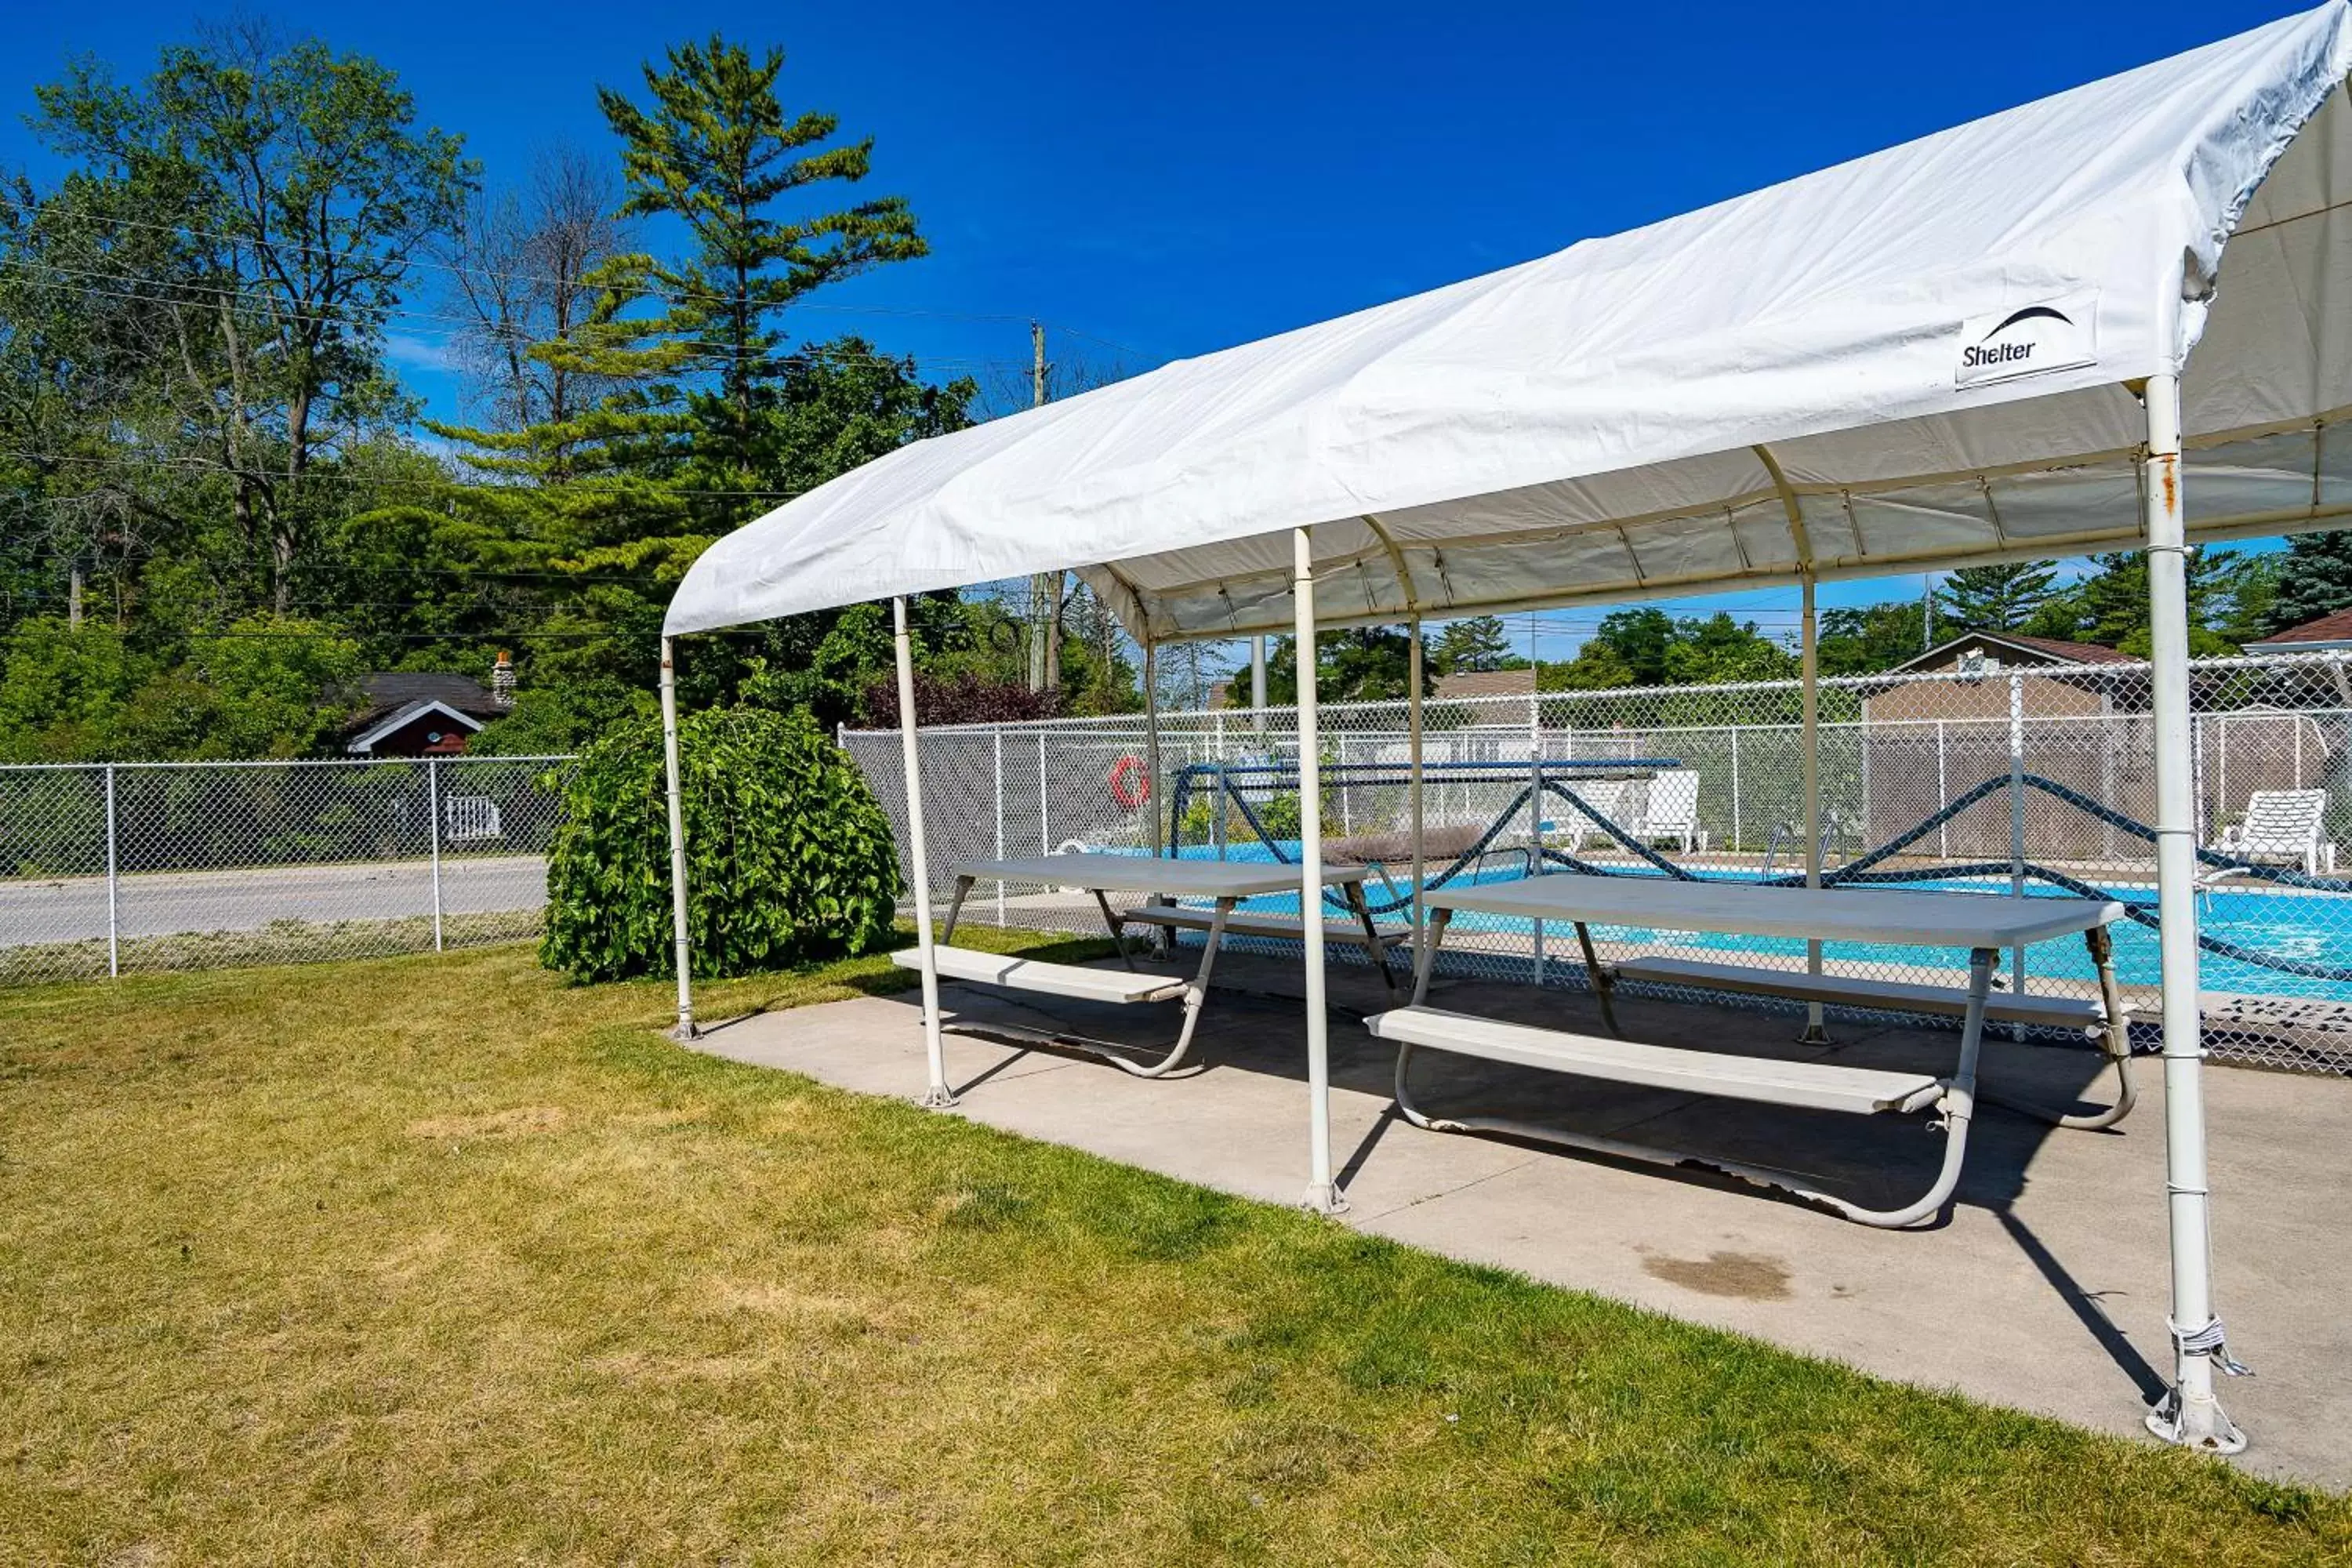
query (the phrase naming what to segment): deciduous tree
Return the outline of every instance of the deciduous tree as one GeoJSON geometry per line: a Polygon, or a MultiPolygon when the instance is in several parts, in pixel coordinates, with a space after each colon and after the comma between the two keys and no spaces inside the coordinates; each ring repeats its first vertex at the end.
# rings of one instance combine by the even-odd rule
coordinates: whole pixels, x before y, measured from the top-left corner
{"type": "Polygon", "coordinates": [[[362,55],[339,54],[314,37],[287,41],[259,24],[237,24],[163,50],[156,70],[136,86],[118,83],[102,65],[86,60],[38,91],[37,126],[54,148],[120,187],[145,218],[174,233],[191,252],[185,270],[166,281],[120,273],[126,292],[152,291],[172,305],[173,409],[199,439],[192,447],[227,479],[234,514],[249,550],[262,557],[275,611],[288,613],[321,507],[306,485],[319,458],[348,450],[372,428],[397,423],[405,406],[383,363],[385,325],[419,250],[451,222],[474,174],[456,135],[418,124],[415,104],[390,69],[362,55]]]}

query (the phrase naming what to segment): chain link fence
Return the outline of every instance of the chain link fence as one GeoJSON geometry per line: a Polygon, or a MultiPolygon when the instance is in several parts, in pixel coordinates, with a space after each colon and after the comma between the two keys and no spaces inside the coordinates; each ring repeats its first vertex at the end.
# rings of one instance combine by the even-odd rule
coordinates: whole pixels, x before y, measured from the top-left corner
{"type": "MultiPolygon", "coordinates": [[[[1820,683],[1819,758],[1822,862],[1827,881],[2058,895],[2095,890],[2132,909],[2115,931],[2119,974],[2148,1044],[2157,1015],[2152,689],[2146,664],[2122,661],[1836,679],[1820,683]]],[[[1805,862],[1801,693],[1795,681],[1429,700],[1424,704],[1426,878],[1433,885],[1550,874],[1664,875],[1765,881],[1801,877],[1805,862]]],[[[2206,1038],[2217,1057],[2265,1065],[2352,1071],[2352,880],[2336,877],[2337,845],[2352,844],[2352,658],[2334,654],[2200,660],[2193,667],[2206,1038]]],[[[1155,832],[1180,855],[1293,859],[1300,818],[1295,710],[1241,709],[1162,715],[1156,780],[1142,716],[928,730],[921,752],[935,897],[948,891],[960,861],[1082,847],[1147,853],[1155,832]]],[[[1402,700],[1322,709],[1320,813],[1328,856],[1379,864],[1368,891],[1387,923],[1411,921],[1407,714],[1402,700]]],[[[1455,970],[1568,986],[1585,984],[1571,935],[1525,921],[1462,918],[1448,935],[1445,960],[1455,970]]],[[[1802,942],[1641,929],[1596,928],[1602,959],[1659,954],[1796,969],[1807,962],[1802,942]]],[[[1085,895],[1035,885],[981,885],[966,918],[1070,931],[1099,931],[1099,916],[1085,895]]],[[[1838,942],[1823,955],[1828,973],[1964,984],[1964,954],[1838,942]]],[[[2055,942],[2011,954],[2001,983],[2023,992],[2094,996],[2095,973],[2082,947],[2055,942]]],[[[898,733],[846,731],[842,736],[906,838],[898,733]]],[[[1296,912],[1296,896],[1262,900],[1268,911],[1296,912]]],[[[1333,948],[1333,962],[1360,962],[1360,950],[1333,948]]]]}
{"type": "Polygon", "coordinates": [[[0,981],[41,980],[424,951],[529,937],[540,929],[545,896],[545,857],[557,824],[568,757],[459,757],[316,762],[79,764],[0,767],[0,981]]]}

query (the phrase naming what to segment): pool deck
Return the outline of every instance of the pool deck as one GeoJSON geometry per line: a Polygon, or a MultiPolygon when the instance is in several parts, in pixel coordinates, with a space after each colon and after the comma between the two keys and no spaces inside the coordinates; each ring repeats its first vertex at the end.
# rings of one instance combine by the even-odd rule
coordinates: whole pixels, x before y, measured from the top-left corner
{"type": "MultiPolygon", "coordinates": [[[[1390,1003],[1368,970],[1330,971],[1334,1145],[1351,1206],[1341,1224],[1749,1335],[1886,1375],[2141,1438],[2140,1405],[2168,1363],[2162,1086],[2156,1062],[2139,1062],[2140,1107],[2112,1133],[2062,1132],[1992,1107],[1981,1111],[1951,1219],[1927,1232],[1878,1232],[1716,1178],[1498,1141],[1420,1131],[1389,1114],[1390,1051],[1357,1021],[1390,1003]]],[[[2261,1375],[2221,1384],[2226,1405],[2253,1440],[2240,1463],[2259,1473],[2352,1489],[2352,1081],[2215,1066],[2208,1073],[2218,1293],[2235,1352],[2261,1375]]],[[[1307,1184],[1301,975],[1295,959],[1236,952],[1220,958],[1220,986],[1202,1021],[1196,1074],[1139,1081],[1092,1058],[950,1034],[946,1049],[961,1116],[1251,1198],[1295,1203],[1307,1184]]],[[[1490,1109],[1623,1139],[1803,1170],[1857,1197],[1885,1201],[1924,1191],[1941,1145],[1918,1118],[1856,1118],[1694,1098],[1429,1057],[1414,1071],[1433,1110],[1490,1109]]],[[[700,1048],[862,1092],[912,1098],[925,1083],[919,1013],[911,994],[866,998],[759,1016],[715,1027],[700,1048]]],[[[1634,1038],[1762,1055],[1804,1055],[1782,1014],[1639,999],[1620,1005],[1634,1038]]],[[[1174,1010],[1011,996],[950,984],[942,992],[951,1015],[1154,1043],[1172,1035],[1174,1010]]],[[[1599,1028],[1587,996],[1486,980],[1440,980],[1433,1005],[1573,1028],[1599,1028]]],[[[1987,1039],[1983,1079],[2060,1100],[2090,1083],[2097,1060],[2087,1053],[1987,1039]]],[[[1854,1065],[1948,1067],[1956,1040],[1948,1032],[1835,1026],[1832,1058],[1854,1065]]]]}

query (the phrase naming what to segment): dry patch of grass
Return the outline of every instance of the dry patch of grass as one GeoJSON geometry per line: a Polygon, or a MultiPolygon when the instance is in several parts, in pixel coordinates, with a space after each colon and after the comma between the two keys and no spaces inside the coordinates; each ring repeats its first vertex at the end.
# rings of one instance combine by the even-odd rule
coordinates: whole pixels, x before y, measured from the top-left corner
{"type": "MultiPolygon", "coordinates": [[[[914,1110],[696,1055],[661,1039],[669,997],[661,984],[568,988],[514,949],[9,991],[0,1009],[0,1560],[165,1564],[277,1561],[1084,1563],[2326,1562],[2352,1552],[2345,1500],[2252,1480],[2222,1467],[1906,1388],[914,1110]]],[[[880,959],[709,988],[712,1016],[900,988],[905,975],[880,959]]]]}
{"type": "Polygon", "coordinates": [[[412,1137],[452,1139],[517,1136],[554,1131],[563,1126],[568,1113],[561,1106],[526,1106],[476,1115],[457,1115],[425,1118],[409,1124],[405,1131],[412,1137]]]}
{"type": "MultiPolygon", "coordinates": [[[[123,973],[190,971],[351,959],[433,951],[435,943],[434,923],[429,914],[383,919],[318,921],[280,918],[255,929],[125,938],[117,944],[116,962],[123,973]]],[[[0,985],[106,976],[110,955],[105,939],[96,939],[0,947],[0,985]]],[[[531,910],[446,915],[441,937],[448,949],[501,943],[536,937],[543,923],[541,910],[531,910]]]]}

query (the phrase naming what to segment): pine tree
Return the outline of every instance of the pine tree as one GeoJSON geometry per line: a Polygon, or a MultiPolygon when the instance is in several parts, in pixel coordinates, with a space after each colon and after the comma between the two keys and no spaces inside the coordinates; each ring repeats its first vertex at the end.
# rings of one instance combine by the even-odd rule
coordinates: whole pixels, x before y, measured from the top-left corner
{"type": "Polygon", "coordinates": [[[2263,632],[2281,632],[2352,605],[2352,531],[2336,530],[2295,535],[2289,541],[2286,563],[2279,576],[2263,632]]]}
{"type": "Polygon", "coordinates": [[[1450,623],[1442,630],[1430,657],[1436,674],[1448,674],[1489,671],[1508,668],[1512,653],[1503,622],[1495,616],[1481,616],[1450,623]]]}
{"type": "MultiPolygon", "coordinates": [[[[784,351],[783,311],[825,283],[928,250],[903,200],[893,196],[813,215],[782,215],[775,209],[813,186],[866,177],[872,142],[829,147],[838,124],[829,114],[788,114],[775,93],[782,51],[760,56],[717,37],[668,50],[666,68],[645,68],[649,107],[602,88],[599,103],[621,142],[626,216],[673,216],[690,237],[682,258],[614,253],[587,269],[590,308],[530,350],[530,358],[608,393],[589,408],[508,431],[433,426],[464,445],[463,462],[508,482],[461,488],[458,504],[509,552],[558,575],[548,632],[525,681],[598,689],[614,703],[650,686],[662,606],[685,570],[718,533],[910,440],[961,427],[978,388],[969,380],[929,386],[910,359],[886,355],[855,336],[784,351]]],[[[769,622],[689,661],[688,701],[715,700],[757,673],[767,700],[803,701],[825,723],[849,717],[859,678],[839,654],[838,611],[769,622]]]]}
{"type": "Polygon", "coordinates": [[[728,489],[761,480],[761,427],[795,357],[779,353],[786,341],[779,321],[786,308],[824,286],[886,263],[918,258],[929,250],[904,198],[886,195],[831,211],[779,216],[778,205],[833,182],[860,183],[871,170],[872,139],[834,145],[839,120],[823,111],[787,112],[775,89],[785,55],[772,47],[760,57],[714,33],[707,45],[683,44],[667,51],[667,69],[643,68],[651,105],[643,109],[616,89],[599,88],[599,105],[623,144],[623,169],[629,189],[624,215],[675,216],[693,237],[691,255],[647,268],[651,289],[667,303],[660,331],[688,348],[716,385],[688,398],[702,432],[693,457],[707,483],[728,489]]]}
{"type": "MultiPolygon", "coordinates": [[[[1324,633],[1317,638],[1318,702],[1384,700],[1405,698],[1410,687],[1410,634],[1400,627],[1375,626],[1341,629],[1324,633]]],[[[1286,706],[1297,701],[1297,651],[1295,638],[1283,637],[1271,647],[1267,663],[1268,702],[1286,706]]],[[[1432,689],[1432,673],[1425,658],[1423,675],[1424,696],[1432,689]]]]}
{"type": "MultiPolygon", "coordinates": [[[[2145,552],[2130,551],[2091,556],[2095,571],[2045,602],[2025,628],[2034,634],[2091,643],[2145,658],[2151,648],[2147,574],[2145,552]]],[[[2190,652],[2201,658],[2237,651],[2231,639],[2218,628],[2232,623],[2242,565],[2235,552],[2192,546],[2186,555],[2190,652]]]]}
{"type": "Polygon", "coordinates": [[[2006,632],[2021,630],[2055,591],[2056,569],[2054,562],[2015,563],[1958,569],[1948,574],[1936,592],[1936,603],[1941,614],[1965,631],[2006,632]]]}

